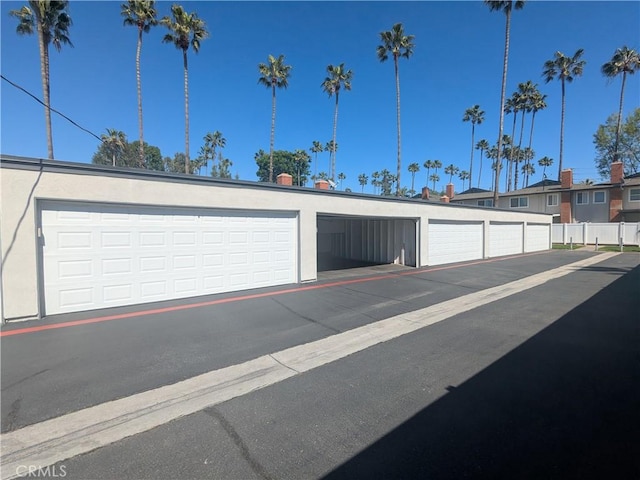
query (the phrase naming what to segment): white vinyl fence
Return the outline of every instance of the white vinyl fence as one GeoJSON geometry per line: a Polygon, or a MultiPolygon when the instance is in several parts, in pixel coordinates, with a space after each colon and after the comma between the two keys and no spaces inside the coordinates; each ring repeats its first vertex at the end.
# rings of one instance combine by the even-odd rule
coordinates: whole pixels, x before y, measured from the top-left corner
{"type": "Polygon", "coordinates": [[[565,224],[552,224],[552,243],[570,244],[568,243],[581,244],[618,245],[621,238],[624,245],[640,245],[640,223],[587,223],[565,224]]]}

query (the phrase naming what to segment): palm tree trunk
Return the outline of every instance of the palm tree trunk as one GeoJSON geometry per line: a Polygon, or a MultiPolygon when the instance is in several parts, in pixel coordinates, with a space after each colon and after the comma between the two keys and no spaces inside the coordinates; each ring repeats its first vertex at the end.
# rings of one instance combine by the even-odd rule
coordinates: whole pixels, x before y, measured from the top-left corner
{"type": "MultiPolygon", "coordinates": [[[[483,157],[483,150],[485,149],[481,149],[481,155],[479,168],[478,187],[479,188],[480,186],[482,169],[483,157]]],[[[469,188],[471,188],[472,177],[470,175],[469,184],[469,188]]]]}
{"type": "Polygon", "coordinates": [[[337,151],[336,144],[337,123],[338,117],[338,106],[339,90],[336,89],[336,101],[334,114],[333,131],[333,147],[331,153],[332,158],[331,165],[331,180],[335,183],[335,176],[336,154],[336,149],[337,151]]]}
{"type": "Polygon", "coordinates": [[[139,133],[139,156],[140,168],[144,168],[144,152],[143,129],[142,99],[141,87],[140,64],[140,58],[142,42],[142,37],[143,31],[142,26],[138,26],[138,39],[136,53],[136,77],[137,85],[138,107],[139,133]]]}
{"type": "Polygon", "coordinates": [[[508,164],[508,178],[507,191],[512,191],[512,177],[513,173],[514,153],[515,151],[513,143],[515,136],[515,132],[517,120],[517,112],[513,111],[514,118],[512,131],[511,140],[512,146],[509,157],[508,164]]]}
{"type": "Polygon", "coordinates": [[[515,164],[514,186],[514,190],[518,190],[519,168],[519,163],[521,150],[521,146],[523,137],[525,117],[525,110],[523,110],[521,120],[521,127],[518,146],[515,164]]]}
{"type": "Polygon", "coordinates": [[[616,162],[619,157],[619,139],[621,131],[621,125],[623,109],[623,103],[624,93],[626,78],[626,71],[623,72],[621,91],[620,99],[619,112],[617,123],[615,143],[615,147],[613,161],[616,162]]]}
{"type": "Polygon", "coordinates": [[[564,78],[561,81],[562,92],[561,103],[561,117],[560,140],[560,151],[559,155],[558,176],[557,180],[561,182],[561,175],[563,163],[563,154],[564,132],[565,108],[565,83],[564,78]]]}
{"type": "Polygon", "coordinates": [[[190,173],[190,167],[189,144],[189,106],[188,83],[188,72],[187,55],[187,51],[183,50],[184,78],[185,107],[185,173],[188,174],[190,173]]]}
{"type": "Polygon", "coordinates": [[[399,196],[400,192],[401,176],[401,132],[400,109],[400,86],[399,79],[398,60],[398,56],[394,55],[395,76],[396,84],[397,115],[397,177],[396,196],[399,196]]]}
{"type": "Polygon", "coordinates": [[[269,182],[273,184],[273,162],[274,140],[275,129],[276,107],[276,97],[275,84],[272,83],[272,120],[271,124],[270,147],[270,153],[269,176],[269,182]]]}
{"type": "Polygon", "coordinates": [[[475,124],[476,123],[472,122],[472,129],[471,148],[471,155],[469,173],[471,179],[473,177],[472,176],[473,156],[474,154],[474,143],[475,145],[474,138],[475,124]]]}
{"type": "Polygon", "coordinates": [[[494,207],[498,207],[499,178],[501,167],[502,134],[504,126],[504,111],[505,97],[507,78],[508,63],[509,41],[510,33],[511,13],[509,9],[505,13],[506,17],[505,40],[505,47],[503,63],[503,70],[501,92],[499,132],[496,161],[495,183],[493,201],[494,207]]]}
{"type": "MultiPolygon", "coordinates": [[[[536,110],[534,109],[532,113],[532,121],[530,131],[530,137],[529,142],[528,149],[531,153],[533,135],[534,129],[534,124],[535,120],[536,110]]],[[[526,176],[526,184],[528,187],[530,171],[528,168],[526,176]]],[[[530,160],[527,156],[526,164],[529,166],[530,164],[530,160]]]]}
{"type": "Polygon", "coordinates": [[[45,105],[45,118],[47,142],[48,156],[49,159],[54,159],[52,136],[52,131],[50,105],[50,89],[49,66],[49,57],[48,46],[44,41],[44,33],[41,25],[39,21],[36,20],[40,54],[41,75],[43,90],[43,97],[45,105]]]}

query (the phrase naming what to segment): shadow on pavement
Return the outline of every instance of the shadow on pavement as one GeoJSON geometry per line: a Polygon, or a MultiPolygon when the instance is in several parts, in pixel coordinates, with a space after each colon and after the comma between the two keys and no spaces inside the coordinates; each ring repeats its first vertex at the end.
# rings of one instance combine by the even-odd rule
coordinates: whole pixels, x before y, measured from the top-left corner
{"type": "Polygon", "coordinates": [[[326,476],[328,480],[373,478],[434,479],[487,478],[530,479],[639,479],[640,472],[640,267],[636,267],[535,336],[460,386],[447,388],[448,393],[326,476]]]}

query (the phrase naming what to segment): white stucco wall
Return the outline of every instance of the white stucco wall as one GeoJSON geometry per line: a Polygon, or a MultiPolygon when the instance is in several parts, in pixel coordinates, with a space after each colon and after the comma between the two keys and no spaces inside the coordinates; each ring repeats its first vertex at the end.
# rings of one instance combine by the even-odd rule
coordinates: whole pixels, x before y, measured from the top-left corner
{"type": "Polygon", "coordinates": [[[317,214],[417,219],[419,244],[418,266],[427,265],[428,219],[457,220],[508,221],[551,223],[551,216],[531,213],[429,203],[418,200],[410,200],[335,192],[326,192],[310,189],[267,185],[251,182],[216,181],[208,178],[156,174],[148,172],[125,171],[84,165],[3,157],[0,170],[0,245],[2,249],[2,297],[5,319],[37,317],[39,313],[37,216],[36,204],[38,200],[55,200],[160,206],[295,211],[299,216],[299,236],[300,282],[313,281],[317,278],[316,251],[317,214]]]}

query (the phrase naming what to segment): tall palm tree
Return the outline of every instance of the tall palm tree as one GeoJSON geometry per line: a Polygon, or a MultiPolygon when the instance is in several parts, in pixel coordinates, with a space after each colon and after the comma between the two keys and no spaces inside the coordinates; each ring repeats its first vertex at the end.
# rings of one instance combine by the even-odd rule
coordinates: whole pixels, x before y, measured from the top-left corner
{"type": "Polygon", "coordinates": [[[320,141],[313,141],[312,143],[312,147],[310,148],[310,152],[314,154],[314,174],[317,174],[317,154],[322,152],[324,151],[324,147],[320,141]]]}
{"type": "MultiPolygon", "coordinates": [[[[226,141],[221,132],[216,130],[215,132],[208,132],[203,138],[204,142],[205,142],[203,147],[201,147],[200,153],[201,163],[207,168],[209,160],[215,161],[216,155],[216,150],[219,148],[224,148],[226,145],[226,141]]],[[[214,176],[214,170],[212,166],[211,176],[214,176]]]]}
{"type": "Polygon", "coordinates": [[[485,111],[481,110],[479,105],[474,105],[473,107],[466,109],[463,118],[463,122],[467,122],[470,121],[472,125],[471,146],[471,155],[469,171],[469,175],[472,176],[473,157],[475,140],[474,142],[475,126],[477,124],[481,124],[484,120],[485,111]]]}
{"type": "Polygon", "coordinates": [[[379,182],[380,176],[380,172],[376,171],[375,170],[372,174],[372,179],[371,183],[374,188],[374,194],[378,193],[377,192],[377,188],[380,184],[379,182]]]}
{"type": "Polygon", "coordinates": [[[427,171],[426,177],[427,183],[428,183],[430,176],[430,169],[434,167],[434,163],[433,160],[426,160],[423,165],[424,167],[427,171]]]}
{"type": "Polygon", "coordinates": [[[618,117],[617,122],[613,162],[617,161],[619,148],[619,140],[621,129],[621,125],[623,109],[624,92],[627,74],[634,74],[640,67],[640,54],[636,51],[625,46],[616,50],[611,60],[602,65],[601,70],[603,75],[611,79],[622,74],[622,82],[618,117]]]}
{"type": "Polygon", "coordinates": [[[414,35],[405,35],[403,27],[401,23],[393,24],[391,31],[384,31],[380,33],[380,37],[382,44],[377,47],[377,56],[382,63],[389,58],[389,53],[393,56],[395,72],[396,95],[397,113],[397,189],[396,194],[399,196],[401,172],[401,133],[400,110],[400,91],[399,68],[398,62],[400,57],[408,58],[412,55],[414,47],[414,35]]]}
{"type": "Polygon", "coordinates": [[[360,184],[362,188],[362,194],[364,191],[364,187],[367,185],[369,178],[365,173],[363,173],[358,176],[359,185],[360,184]]]}
{"type": "Polygon", "coordinates": [[[543,179],[546,179],[546,168],[551,166],[553,163],[553,159],[546,156],[545,156],[538,160],[538,165],[542,167],[543,167],[543,179]]]}
{"type": "Polygon", "coordinates": [[[54,159],[51,121],[50,102],[49,50],[49,45],[52,44],[57,51],[61,50],[63,43],[73,47],[69,37],[69,29],[72,24],[72,20],[67,11],[69,1],[43,0],[30,0],[28,4],[17,10],[10,11],[10,15],[18,18],[18,24],[16,28],[17,33],[21,35],[31,35],[35,31],[37,32],[40,56],[41,77],[43,92],[48,155],[49,159],[54,159]]]}
{"type": "Polygon", "coordinates": [[[535,174],[535,169],[533,164],[529,163],[524,163],[521,168],[522,172],[526,179],[525,189],[527,186],[528,188],[528,182],[529,176],[535,174]]]}
{"type": "MultiPolygon", "coordinates": [[[[480,187],[482,168],[483,155],[485,151],[487,151],[490,147],[490,146],[487,140],[483,139],[482,139],[476,144],[475,148],[480,150],[481,157],[480,158],[480,165],[478,177],[478,188],[480,187]]],[[[470,177],[470,181],[469,188],[471,188],[471,183],[472,179],[470,177]]]]}
{"type": "Polygon", "coordinates": [[[272,115],[270,141],[269,172],[269,182],[273,183],[273,157],[276,110],[276,88],[288,88],[288,81],[292,67],[284,63],[284,55],[279,55],[277,58],[270,54],[266,63],[259,63],[258,68],[260,76],[257,82],[272,90],[272,115]]]}
{"type": "Polygon", "coordinates": [[[434,160],[433,163],[433,167],[435,171],[434,173],[436,174],[438,173],[438,169],[442,167],[442,164],[440,160],[434,160]]]}
{"type": "MultiPolygon", "coordinates": [[[[326,69],[328,74],[321,85],[322,89],[327,93],[329,97],[335,95],[335,103],[333,127],[333,143],[336,144],[336,139],[338,112],[339,93],[342,88],[347,91],[351,90],[351,82],[353,75],[353,71],[344,69],[344,63],[339,64],[341,65],[336,66],[329,64],[326,69]]],[[[336,152],[335,150],[331,152],[331,180],[335,182],[335,162],[336,152]]]]}
{"type": "Polygon", "coordinates": [[[433,186],[432,191],[436,192],[435,191],[435,188],[436,182],[440,180],[440,177],[435,173],[430,175],[429,179],[433,182],[433,186]]]}
{"type": "Polygon", "coordinates": [[[455,174],[459,173],[459,168],[453,164],[448,165],[450,166],[445,167],[444,172],[445,170],[445,174],[449,174],[450,175],[450,179],[449,183],[452,183],[452,178],[455,174]]]}
{"type": "Polygon", "coordinates": [[[160,23],[169,29],[169,33],[164,36],[163,43],[170,43],[174,44],[176,48],[182,51],[183,57],[184,81],[185,111],[185,173],[190,173],[189,138],[189,105],[188,82],[188,70],[187,53],[190,45],[197,54],[199,51],[201,41],[207,38],[209,35],[204,21],[198,17],[197,13],[187,13],[181,5],[175,4],[171,8],[173,19],[166,16],[160,20],[160,23]]]}
{"type": "Polygon", "coordinates": [[[412,174],[411,186],[411,190],[412,196],[415,192],[414,187],[415,180],[415,177],[416,173],[420,170],[419,164],[414,162],[415,163],[411,163],[408,167],[408,171],[412,174]]]}
{"type": "Polygon", "coordinates": [[[529,107],[532,112],[530,133],[528,149],[532,151],[532,143],[536,113],[541,110],[545,109],[547,106],[546,101],[547,95],[540,92],[537,88],[537,83],[535,89],[531,96],[529,100],[529,107]]]}
{"type": "MultiPolygon", "coordinates": [[[[518,92],[514,92],[510,98],[505,101],[505,114],[513,114],[513,124],[511,138],[515,138],[515,133],[517,121],[517,114],[522,106],[522,102],[518,92]]],[[[507,191],[511,191],[512,183],[512,175],[514,159],[513,156],[515,150],[510,148],[507,157],[508,158],[507,165],[507,191]]],[[[507,149],[507,145],[505,145],[503,140],[502,144],[505,152],[507,149]]]]}
{"type": "MultiPolygon", "coordinates": [[[[525,118],[525,113],[531,112],[531,101],[537,90],[535,85],[530,80],[523,83],[519,83],[518,88],[518,94],[519,108],[522,113],[521,120],[521,125],[519,137],[519,142],[516,151],[521,152],[522,141],[524,132],[525,118]]],[[[516,190],[518,189],[519,161],[521,156],[516,156],[515,163],[514,188],[516,190]]]]}
{"type": "Polygon", "coordinates": [[[124,18],[124,26],[137,26],[138,34],[136,53],[136,74],[138,109],[139,135],[139,145],[140,167],[144,167],[143,117],[142,110],[142,97],[140,67],[140,58],[142,43],[143,33],[148,33],[151,27],[157,25],[157,12],[155,8],[155,0],[128,0],[128,2],[121,5],[121,14],[124,18]]]}
{"type": "Polygon", "coordinates": [[[469,188],[470,188],[471,180],[470,173],[464,170],[460,172],[458,176],[463,182],[463,192],[465,189],[465,181],[468,180],[470,181],[469,184],[469,188]]]}
{"type": "Polygon", "coordinates": [[[561,83],[562,95],[560,139],[560,150],[558,168],[558,181],[560,179],[563,163],[564,124],[565,114],[565,84],[573,82],[574,78],[582,75],[585,63],[581,58],[584,52],[584,49],[578,49],[572,57],[564,55],[561,51],[557,51],[554,56],[554,59],[546,61],[544,65],[543,75],[547,83],[557,78],[561,83]]]}
{"type": "Polygon", "coordinates": [[[112,166],[116,167],[116,159],[121,157],[125,150],[127,144],[126,135],[121,131],[114,129],[106,129],[107,134],[101,134],[101,139],[106,149],[112,155],[112,166]]]}
{"type": "Polygon", "coordinates": [[[342,189],[342,184],[344,179],[346,179],[346,176],[343,172],[339,173],[337,177],[340,182],[340,189],[342,189]]]}
{"type": "Polygon", "coordinates": [[[504,111],[508,65],[508,61],[510,38],[511,16],[512,10],[518,10],[524,8],[525,0],[484,0],[484,3],[489,7],[490,11],[499,11],[504,12],[506,18],[505,35],[505,45],[503,63],[502,81],[501,92],[499,129],[496,159],[495,179],[494,188],[493,204],[498,206],[499,178],[501,167],[502,143],[502,139],[504,123],[504,111]]]}

